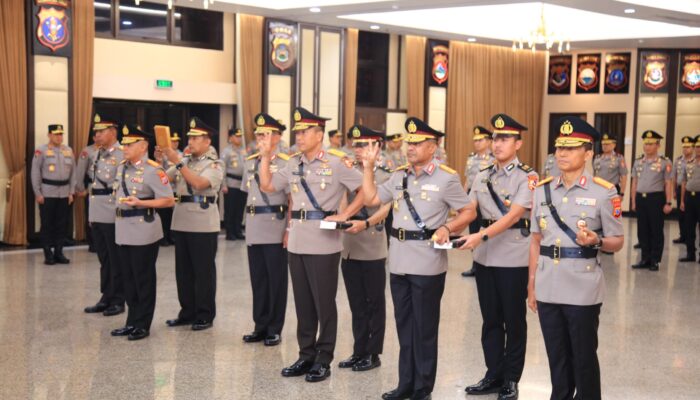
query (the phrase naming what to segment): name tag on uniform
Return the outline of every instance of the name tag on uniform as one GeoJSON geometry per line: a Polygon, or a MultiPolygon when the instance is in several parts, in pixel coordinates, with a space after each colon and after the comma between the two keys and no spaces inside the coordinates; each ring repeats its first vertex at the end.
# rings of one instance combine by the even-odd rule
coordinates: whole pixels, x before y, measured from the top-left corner
{"type": "Polygon", "coordinates": [[[433,184],[426,184],[421,186],[421,190],[426,191],[432,191],[436,192],[439,191],[439,187],[437,185],[433,184]]]}
{"type": "Polygon", "coordinates": [[[576,205],[587,206],[595,206],[596,204],[596,199],[592,198],[577,198],[575,199],[575,203],[576,205]]]}

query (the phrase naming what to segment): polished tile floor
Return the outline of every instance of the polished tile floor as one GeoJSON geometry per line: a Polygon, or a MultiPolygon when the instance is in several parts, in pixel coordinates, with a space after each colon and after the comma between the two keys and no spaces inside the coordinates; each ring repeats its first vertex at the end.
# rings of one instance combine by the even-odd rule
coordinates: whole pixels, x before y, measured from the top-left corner
{"type": "MultiPolygon", "coordinates": [[[[178,310],[174,274],[174,248],[162,248],[158,262],[158,303],[150,338],[135,343],[109,336],[109,331],[124,324],[124,315],[109,317],[86,315],[81,310],[98,299],[99,268],[95,255],[82,248],[68,250],[71,266],[43,266],[40,252],[7,252],[0,255],[0,399],[375,399],[396,385],[398,347],[390,301],[382,367],[362,374],[333,367],[331,379],[311,385],[299,378],[282,378],[278,370],[296,360],[297,348],[294,334],[296,325],[291,289],[282,345],[273,348],[242,344],[241,335],[251,330],[251,296],[244,244],[221,240],[218,256],[218,315],[213,329],[194,333],[186,327],[166,328],[164,320],[175,316],[178,310]]],[[[637,238],[628,239],[624,250],[614,256],[604,256],[608,293],[601,317],[599,352],[604,399],[698,399],[697,387],[700,376],[700,264],[676,262],[685,250],[669,243],[677,234],[676,223],[667,222],[664,261],[660,272],[632,271],[628,266],[638,258],[631,246],[637,238]]],[[[474,282],[459,275],[471,258],[468,252],[452,252],[442,311],[439,364],[434,399],[465,399],[464,386],[478,381],[484,373],[479,337],[481,321],[474,282]]],[[[549,373],[543,341],[536,316],[528,312],[529,336],[525,371],[521,381],[521,399],[548,399],[549,373]]],[[[340,318],[336,362],[350,354],[352,346],[350,314],[344,286],[341,280],[337,298],[340,318]]],[[[635,233],[634,220],[625,220],[626,234],[635,233]]]]}

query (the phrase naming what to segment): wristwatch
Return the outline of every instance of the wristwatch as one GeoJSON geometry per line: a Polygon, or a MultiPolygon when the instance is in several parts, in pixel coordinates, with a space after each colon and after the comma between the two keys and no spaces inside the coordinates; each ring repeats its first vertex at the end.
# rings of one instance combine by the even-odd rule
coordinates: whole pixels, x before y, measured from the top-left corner
{"type": "Polygon", "coordinates": [[[589,247],[595,250],[599,250],[602,246],[602,239],[600,236],[598,239],[598,243],[594,244],[589,247]]]}
{"type": "Polygon", "coordinates": [[[482,235],[482,238],[481,238],[483,242],[484,242],[488,241],[489,237],[487,234],[482,235]]]}
{"type": "Polygon", "coordinates": [[[175,166],[177,170],[181,170],[182,169],[184,165],[182,161],[180,161],[180,162],[175,165],[177,166],[175,166]]]}
{"type": "Polygon", "coordinates": [[[370,227],[370,223],[368,219],[366,220],[365,221],[365,229],[369,229],[370,227]]]}

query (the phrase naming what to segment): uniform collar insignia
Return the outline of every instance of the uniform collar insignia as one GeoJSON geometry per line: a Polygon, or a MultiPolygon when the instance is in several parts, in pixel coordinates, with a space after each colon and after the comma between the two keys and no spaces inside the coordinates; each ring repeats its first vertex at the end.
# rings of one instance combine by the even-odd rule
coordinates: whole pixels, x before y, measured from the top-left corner
{"type": "Polygon", "coordinates": [[[432,175],[436,168],[435,162],[433,161],[431,161],[424,169],[428,175],[432,175]]]}
{"type": "Polygon", "coordinates": [[[326,151],[322,150],[317,154],[316,158],[320,160],[323,160],[325,156],[325,152],[326,151]]]}

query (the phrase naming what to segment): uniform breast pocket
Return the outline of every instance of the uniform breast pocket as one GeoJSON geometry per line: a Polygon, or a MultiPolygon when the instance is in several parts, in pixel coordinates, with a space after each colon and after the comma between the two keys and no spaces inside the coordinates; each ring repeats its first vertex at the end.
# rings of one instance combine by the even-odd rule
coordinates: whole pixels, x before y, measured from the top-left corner
{"type": "Polygon", "coordinates": [[[591,210],[577,214],[572,215],[570,219],[574,223],[570,226],[576,231],[581,228],[586,228],[593,231],[600,230],[601,226],[599,218],[597,218],[595,209],[591,208],[591,210]]]}
{"type": "Polygon", "coordinates": [[[331,176],[314,175],[310,175],[307,180],[309,185],[312,189],[318,189],[325,190],[333,185],[333,177],[331,176]]]}
{"type": "Polygon", "coordinates": [[[576,273],[592,273],[597,271],[599,267],[596,259],[588,259],[586,260],[580,260],[574,264],[572,270],[576,273]]]}

